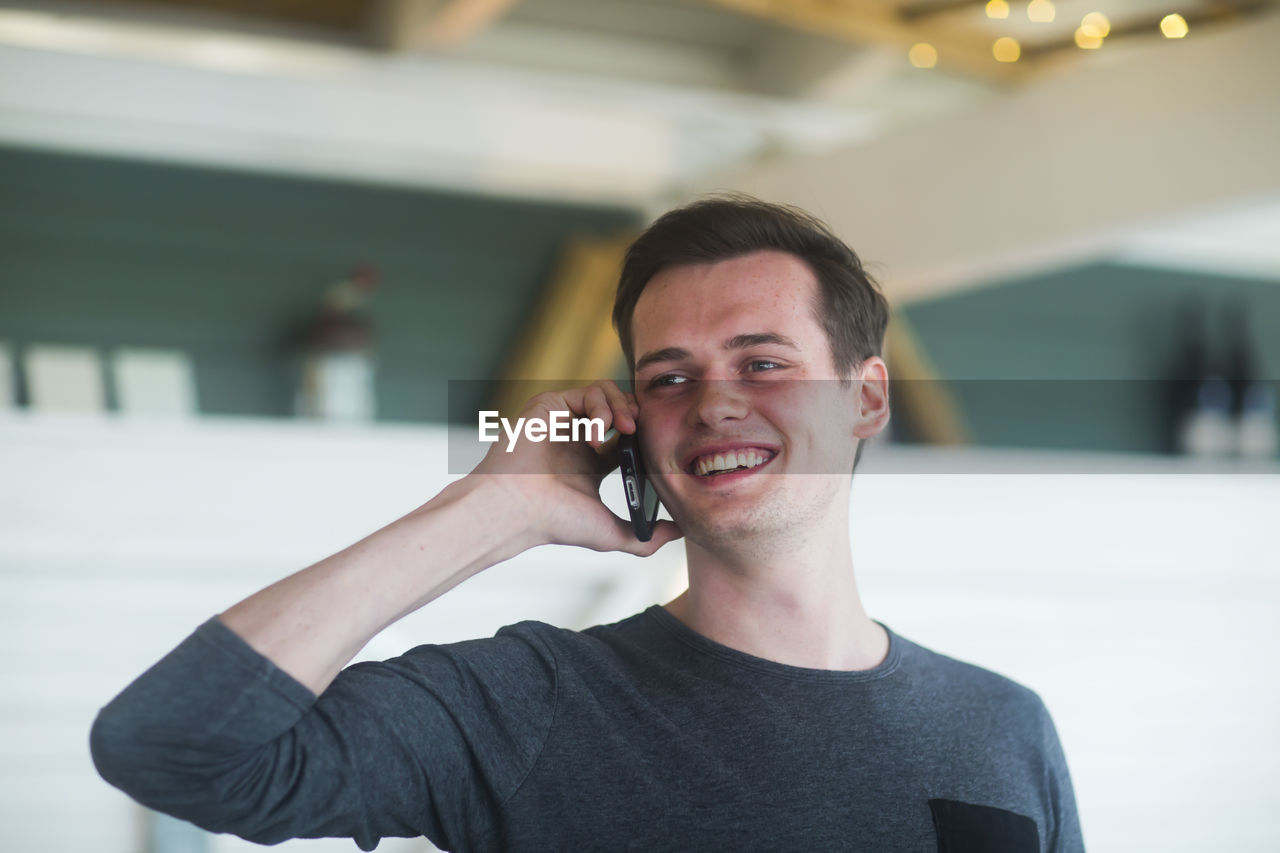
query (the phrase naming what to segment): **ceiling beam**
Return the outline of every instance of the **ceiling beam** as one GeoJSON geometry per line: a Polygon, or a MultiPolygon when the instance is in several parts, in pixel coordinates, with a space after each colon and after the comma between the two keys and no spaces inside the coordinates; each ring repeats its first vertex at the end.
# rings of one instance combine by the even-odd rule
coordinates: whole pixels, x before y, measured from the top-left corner
{"type": "MultiPolygon", "coordinates": [[[[913,22],[951,15],[964,10],[972,10],[985,6],[988,0],[924,0],[924,2],[911,2],[896,7],[898,15],[906,21],[913,22]]],[[[1200,10],[1181,9],[1182,16],[1190,23],[1193,17],[1202,22],[1219,21],[1243,14],[1251,14],[1269,7],[1274,0],[1218,0],[1200,10]]],[[[1158,22],[1167,13],[1163,12],[1152,19],[1158,22]]],[[[1145,16],[1142,20],[1152,20],[1151,16],[1145,16]]]]}
{"type": "Polygon", "coordinates": [[[611,318],[615,290],[625,251],[636,235],[628,233],[613,239],[574,239],[569,242],[557,270],[507,360],[491,404],[505,416],[514,416],[532,394],[615,375],[622,356],[611,318]]]}
{"type": "Polygon", "coordinates": [[[376,41],[387,50],[398,52],[425,50],[447,50],[456,48],[475,37],[505,13],[516,0],[382,0],[372,7],[370,26],[376,41]]]}
{"type": "Polygon", "coordinates": [[[905,125],[871,141],[827,153],[779,158],[707,177],[686,188],[689,197],[726,186],[814,211],[832,225],[878,272],[893,303],[905,304],[1056,267],[1095,262],[1119,255],[1139,231],[1280,197],[1280,160],[1273,156],[1280,130],[1274,83],[1280,71],[1280,14],[1174,41],[1132,42],[1121,52],[1079,64],[1074,74],[1046,76],[1012,94],[916,125],[905,125]]]}
{"type": "MultiPolygon", "coordinates": [[[[1185,10],[1182,15],[1190,30],[1196,32],[1198,37],[1207,27],[1214,27],[1246,17],[1255,16],[1274,8],[1272,0],[1245,0],[1245,2],[1214,6],[1197,10],[1185,10]]],[[[1165,15],[1163,11],[1152,15],[1147,15],[1112,24],[1105,41],[1113,43],[1117,40],[1146,37],[1154,40],[1162,38],[1160,26],[1165,15]]],[[[1060,55],[1069,52],[1079,52],[1073,33],[1070,37],[1041,44],[1023,46],[1022,53],[1024,58],[1033,61],[1055,54],[1060,55]]]]}
{"type": "Polygon", "coordinates": [[[846,40],[814,39],[811,35],[787,28],[760,46],[752,57],[748,78],[753,90],[777,96],[842,105],[857,105],[882,86],[894,75],[903,71],[902,53],[894,47],[853,45],[846,40]]]}
{"type": "Polygon", "coordinates": [[[997,63],[992,54],[992,39],[985,34],[961,31],[938,23],[912,23],[905,20],[891,4],[877,0],[790,0],[781,4],[775,0],[705,0],[716,5],[806,31],[859,44],[892,46],[905,52],[915,43],[928,42],[938,50],[938,63],[965,74],[996,83],[1015,82],[1026,74],[1025,63],[997,63]]]}

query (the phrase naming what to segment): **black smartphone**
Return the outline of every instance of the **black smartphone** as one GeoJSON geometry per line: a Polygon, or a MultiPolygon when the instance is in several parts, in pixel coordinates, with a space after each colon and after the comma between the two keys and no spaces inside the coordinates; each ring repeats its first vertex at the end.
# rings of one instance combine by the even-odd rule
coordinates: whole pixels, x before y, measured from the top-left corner
{"type": "Polygon", "coordinates": [[[656,522],[660,503],[656,492],[647,478],[638,440],[634,434],[619,433],[620,468],[624,485],[626,500],[634,532],[639,541],[650,541],[656,522]]]}

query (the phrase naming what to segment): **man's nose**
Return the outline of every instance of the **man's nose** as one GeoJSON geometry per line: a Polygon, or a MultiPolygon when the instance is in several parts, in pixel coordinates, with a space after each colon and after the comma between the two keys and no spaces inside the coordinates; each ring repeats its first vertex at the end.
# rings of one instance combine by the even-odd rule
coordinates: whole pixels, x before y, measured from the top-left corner
{"type": "Polygon", "coordinates": [[[735,420],[745,418],[749,411],[749,402],[743,388],[731,380],[704,380],[698,383],[694,403],[690,410],[690,418],[692,422],[714,426],[726,420],[735,420]]]}

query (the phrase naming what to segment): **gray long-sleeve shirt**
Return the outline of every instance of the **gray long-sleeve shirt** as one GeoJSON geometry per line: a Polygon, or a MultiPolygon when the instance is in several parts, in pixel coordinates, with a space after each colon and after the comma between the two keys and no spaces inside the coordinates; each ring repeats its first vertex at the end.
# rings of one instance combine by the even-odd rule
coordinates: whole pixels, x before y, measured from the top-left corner
{"type": "Polygon", "coordinates": [[[102,708],[90,734],[93,757],[101,776],[142,803],[212,830],[268,844],[293,837],[349,836],[368,851],[384,836],[424,836],[448,850],[847,850],[924,853],[971,849],[1078,853],[1083,847],[1069,773],[1051,717],[1036,693],[1002,676],[930,651],[891,632],[888,657],[871,671],[841,672],[798,668],[760,659],[703,638],[656,605],[622,622],[574,632],[531,621],[503,628],[494,638],[415,648],[392,660],[351,665],[318,697],[248,645],[214,617],[102,708]]]}

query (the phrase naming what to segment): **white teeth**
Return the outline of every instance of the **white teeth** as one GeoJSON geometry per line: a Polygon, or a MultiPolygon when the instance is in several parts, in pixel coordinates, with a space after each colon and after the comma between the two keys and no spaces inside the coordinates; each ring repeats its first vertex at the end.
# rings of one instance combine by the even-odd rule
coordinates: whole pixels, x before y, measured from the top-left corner
{"type": "Polygon", "coordinates": [[[731,470],[739,467],[754,468],[768,460],[766,456],[754,450],[742,450],[702,457],[695,461],[694,467],[696,475],[705,476],[713,472],[731,470]]]}

